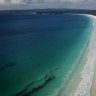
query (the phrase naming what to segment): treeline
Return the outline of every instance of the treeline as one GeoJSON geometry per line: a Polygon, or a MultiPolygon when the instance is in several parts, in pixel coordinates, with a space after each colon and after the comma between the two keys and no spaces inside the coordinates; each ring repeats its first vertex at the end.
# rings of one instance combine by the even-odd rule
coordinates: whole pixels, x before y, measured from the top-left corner
{"type": "Polygon", "coordinates": [[[70,13],[83,14],[89,14],[96,15],[96,10],[92,10],[82,9],[33,9],[31,10],[8,10],[0,11],[0,14],[5,13],[10,13],[17,14],[15,13],[20,14],[30,13],[33,14],[59,14],[70,13]]]}

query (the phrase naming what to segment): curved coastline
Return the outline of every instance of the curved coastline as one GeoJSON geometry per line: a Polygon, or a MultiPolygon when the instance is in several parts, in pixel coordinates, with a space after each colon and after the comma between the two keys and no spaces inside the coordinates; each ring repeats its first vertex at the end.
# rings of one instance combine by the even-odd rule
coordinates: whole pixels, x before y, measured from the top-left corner
{"type": "MultiPolygon", "coordinates": [[[[82,71],[86,64],[86,59],[88,52],[88,48],[90,40],[91,35],[93,30],[93,19],[87,16],[83,15],[85,17],[88,19],[89,19],[89,21],[92,26],[88,29],[86,30],[90,30],[90,33],[88,37],[89,37],[87,41],[84,46],[84,47],[81,51],[79,57],[77,61],[78,65],[75,66],[75,68],[73,68],[72,73],[71,71],[70,77],[69,77],[67,82],[66,85],[62,84],[62,86],[54,91],[52,95],[51,93],[51,96],[75,96],[75,93],[76,95],[77,96],[81,96],[83,95],[79,95],[79,92],[78,95],[76,94],[77,89],[80,83],[81,81],[82,83],[82,71]],[[91,31],[90,29],[91,27],[91,31]]],[[[74,14],[77,15],[82,15],[80,14],[74,14]]]]}
{"type": "MultiPolygon", "coordinates": [[[[92,40],[91,41],[89,40],[89,37],[87,41],[90,41],[86,43],[86,46],[84,47],[84,50],[82,49],[82,52],[80,52],[80,54],[82,53],[83,55],[82,56],[80,55],[80,57],[78,59],[76,59],[76,64],[78,64],[78,67],[80,67],[81,66],[82,68],[79,68],[80,69],[78,73],[78,68],[76,67],[76,68],[74,68],[74,66],[72,66],[72,72],[70,71],[68,76],[70,75],[70,78],[68,78],[68,84],[65,84],[68,85],[68,88],[67,88],[68,90],[67,90],[67,93],[69,94],[69,93],[72,94],[72,96],[85,96],[85,95],[79,95],[82,94],[80,92],[83,92],[84,91],[85,92],[86,90],[85,90],[86,88],[85,88],[86,87],[86,84],[89,84],[89,82],[91,82],[90,84],[90,86],[88,85],[87,87],[90,89],[89,87],[92,85],[92,82],[91,81],[93,80],[93,74],[94,74],[93,69],[94,67],[92,67],[94,64],[92,63],[92,66],[89,64],[89,61],[88,61],[88,64],[85,61],[87,61],[87,60],[84,60],[86,57],[88,60],[90,60],[91,63],[91,59],[88,58],[91,57],[93,58],[91,55],[93,55],[94,52],[92,51],[93,53],[91,53],[91,50],[93,50],[92,48],[89,47],[92,45],[93,43],[90,45],[90,42],[93,42],[92,40]],[[73,89],[74,84],[72,87],[69,86],[73,83],[71,81],[73,80],[75,84],[75,88],[73,89]],[[76,82],[74,77],[74,73],[77,73],[75,74],[75,77],[79,79],[78,84],[77,81],[76,82]],[[88,75],[89,76],[87,79],[89,80],[87,83],[85,82],[86,80],[85,78],[88,75]],[[81,90],[83,83],[85,84],[83,87],[84,90],[81,90]],[[90,70],[90,75],[89,75],[89,72],[88,71],[90,70]],[[89,57],[87,58],[87,57],[89,53],[89,57]],[[88,49],[86,53],[86,49],[88,49]],[[70,91],[70,88],[71,88],[71,91],[70,91]],[[77,63],[79,62],[80,64],[77,63]],[[90,68],[92,69],[90,70],[90,68]],[[79,73],[80,75],[78,75],[79,73]],[[71,84],[69,84],[71,82],[71,84]],[[79,87],[79,85],[81,86],[79,87]],[[76,91],[74,92],[74,90],[76,91]],[[82,60],[82,59],[84,59],[82,60]],[[83,61],[84,60],[84,62],[83,61]],[[89,67],[87,68],[87,67],[89,67]],[[85,68],[83,69],[83,68],[85,68]],[[76,69],[74,70],[74,69],[76,69]],[[84,70],[82,71],[82,70],[84,70]],[[86,71],[86,70],[88,70],[86,71]],[[74,71],[76,71],[74,72],[74,71]],[[81,72],[83,72],[81,73],[81,72]],[[72,73],[72,75],[71,74],[72,73]],[[88,74],[86,75],[86,74],[88,74]],[[81,91],[79,92],[79,91],[81,91]],[[89,45],[90,45],[90,46],[89,45]],[[90,49],[90,50],[89,50],[90,49]],[[88,50],[89,50],[89,51],[88,50]],[[90,52],[90,53],[89,52],[90,52]],[[80,61],[80,62],[79,61],[80,61]],[[83,63],[82,62],[83,62],[83,63]],[[82,64],[81,63],[82,63],[82,64]],[[88,68],[89,68],[89,69],[88,68]],[[84,75],[85,74],[85,75],[84,75]],[[84,75],[84,76],[83,76],[84,75]],[[90,76],[91,75],[91,76],[90,76]],[[79,78],[78,77],[79,77],[79,78]],[[91,79],[90,79],[91,78],[91,79]],[[90,80],[89,80],[90,79],[90,80]],[[84,81],[85,80],[85,81],[84,81]],[[81,85],[80,84],[81,84],[81,85]],[[89,87],[88,86],[89,86],[89,87]],[[69,87],[70,87],[70,88],[69,87]],[[68,89],[69,88],[69,89],[68,89]],[[85,89],[84,89],[85,88],[85,89]]],[[[54,77],[56,75],[57,76],[58,74],[55,74],[59,72],[62,72],[62,74],[65,74],[63,73],[64,71],[63,71],[60,69],[61,70],[55,73],[55,72],[54,72],[54,74],[53,74],[53,71],[56,71],[57,70],[57,67],[56,67],[56,70],[54,70],[52,69],[52,71],[49,70],[48,73],[44,75],[44,77],[40,77],[40,79],[37,78],[37,79],[35,80],[35,83],[34,82],[31,82],[31,79],[30,82],[28,81],[26,84],[24,82],[25,85],[24,88],[21,88],[21,89],[19,88],[21,91],[20,92],[18,91],[17,94],[19,96],[18,94],[20,94],[20,96],[22,95],[23,96],[22,94],[25,94],[24,96],[26,95],[27,96],[27,95],[30,95],[30,93],[33,93],[33,92],[35,93],[38,90],[46,86],[45,85],[47,85],[47,83],[49,83],[50,79],[52,80],[52,82],[55,82],[53,80],[55,77],[54,77]],[[35,85],[39,85],[34,87],[34,86],[31,86],[34,83],[35,85]],[[34,88],[31,91],[29,89],[34,88]],[[49,73],[52,73],[52,74],[49,74],[49,73]],[[27,84],[27,83],[29,83],[27,84]],[[26,86],[26,85],[28,85],[26,86]],[[28,94],[26,95],[26,94],[28,94]],[[52,75],[53,74],[53,75],[52,75]],[[24,90],[23,90],[24,89],[24,90]],[[25,92],[25,93],[24,92],[25,92]],[[27,93],[26,92],[27,92],[27,93]],[[26,94],[25,94],[26,93],[26,94]]],[[[55,92],[53,92],[52,96],[57,96],[57,92],[59,91],[58,88],[55,90],[56,91],[56,94],[54,95],[55,92]]],[[[60,93],[58,96],[71,96],[71,95],[65,95],[63,93],[62,94],[60,93]]],[[[6,67],[8,67],[8,66],[4,66],[0,68],[4,70],[6,69],[6,67]]],[[[91,23],[92,23],[93,17],[92,18],[90,18],[91,17],[86,15],[88,18],[87,19],[89,19],[90,18],[91,19],[91,23]]],[[[91,36],[92,30],[93,30],[93,27],[92,27],[92,30],[90,32],[89,36],[91,36]]],[[[64,84],[64,80],[62,80],[62,86],[64,87],[63,84],[64,84]]],[[[63,89],[62,91],[64,91],[66,93],[65,91],[66,91],[66,90],[63,89]]],[[[87,23],[84,23],[85,26],[87,23]]],[[[94,39],[95,37],[93,33],[94,39]]],[[[80,15],[80,14],[77,14],[77,15],[80,15]]],[[[11,66],[11,67],[14,67],[14,66],[11,66]]],[[[41,90],[41,92],[44,92],[41,90]]],[[[86,95],[86,96],[89,96],[89,95],[86,95]]],[[[75,52],[73,51],[73,53],[75,52]]],[[[62,77],[64,76],[62,75],[62,77]]],[[[60,88],[60,90],[62,89],[60,88]]],[[[84,15],[85,18],[85,15],[84,15]]],[[[58,77],[61,78],[58,76],[58,77]]],[[[90,30],[90,28],[89,29],[90,30]]],[[[94,43],[95,44],[95,42],[94,43]]],[[[48,89],[48,87],[47,88],[48,89]]],[[[92,24],[91,24],[92,25],[92,24]]],[[[81,40],[81,39],[80,39],[81,40]]],[[[96,52],[95,53],[96,53],[96,52]]],[[[73,55],[72,55],[73,56],[73,55]]],[[[14,62],[13,62],[14,63],[14,62]]],[[[75,63],[74,63],[75,64],[75,63]]],[[[77,65],[76,65],[77,66],[77,65]]],[[[9,66],[10,67],[10,66],[9,66]]],[[[60,66],[61,67],[61,66],[60,66]]],[[[63,68],[62,68],[63,69],[63,68]]],[[[57,77],[56,77],[57,78],[57,77]]],[[[67,78],[67,77],[66,77],[67,78]]],[[[51,83],[50,83],[51,84],[51,83]]],[[[48,90],[47,90],[48,91],[48,90]]],[[[89,90],[90,91],[90,90],[89,90]]],[[[42,95],[43,96],[43,95],[42,95]]],[[[47,96],[47,95],[46,95],[47,96]]],[[[49,95],[48,96],[49,96],[49,95]]]]}
{"type": "Polygon", "coordinates": [[[84,14],[82,14],[93,20],[93,30],[91,34],[90,40],[88,46],[88,52],[86,56],[86,59],[85,64],[81,73],[81,80],[75,91],[72,95],[73,96],[92,96],[91,91],[90,93],[91,89],[93,80],[95,67],[95,62],[96,58],[95,60],[96,54],[95,56],[96,52],[96,43],[95,45],[96,37],[96,32],[95,34],[96,28],[96,16],[84,14]]]}

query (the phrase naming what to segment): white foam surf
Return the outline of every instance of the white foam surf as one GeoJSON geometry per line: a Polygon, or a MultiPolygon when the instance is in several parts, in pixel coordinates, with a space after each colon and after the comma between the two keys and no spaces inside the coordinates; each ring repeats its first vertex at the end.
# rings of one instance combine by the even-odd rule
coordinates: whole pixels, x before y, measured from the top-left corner
{"type": "MultiPolygon", "coordinates": [[[[95,64],[96,60],[96,16],[88,15],[86,15],[88,17],[92,19],[93,21],[93,28],[94,26],[92,33],[89,43],[88,48],[88,52],[86,58],[86,63],[81,74],[81,80],[78,86],[77,87],[77,88],[73,94],[71,95],[74,96],[91,96],[90,92],[92,84],[93,77],[94,75],[95,66],[96,62],[95,64]]],[[[86,14],[82,14],[84,15],[86,14]]]]}

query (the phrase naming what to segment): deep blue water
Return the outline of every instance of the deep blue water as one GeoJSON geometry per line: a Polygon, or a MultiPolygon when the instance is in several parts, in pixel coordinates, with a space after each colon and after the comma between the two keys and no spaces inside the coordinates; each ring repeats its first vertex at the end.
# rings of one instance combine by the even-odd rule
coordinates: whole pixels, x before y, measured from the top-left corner
{"type": "Polygon", "coordinates": [[[64,84],[68,81],[68,77],[70,77],[70,70],[72,71],[73,66],[77,66],[80,58],[81,52],[87,44],[89,39],[92,28],[92,21],[88,18],[85,16],[68,14],[58,15],[35,15],[24,13],[25,14],[21,14],[3,13],[5,14],[0,14],[0,95],[3,96],[10,96],[14,95],[19,96],[48,96],[52,93],[64,83],[64,84]]]}

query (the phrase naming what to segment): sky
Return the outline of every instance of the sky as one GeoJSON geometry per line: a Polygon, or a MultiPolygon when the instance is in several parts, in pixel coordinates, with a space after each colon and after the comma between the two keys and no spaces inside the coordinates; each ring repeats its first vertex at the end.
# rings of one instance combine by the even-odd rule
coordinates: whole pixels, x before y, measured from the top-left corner
{"type": "Polygon", "coordinates": [[[95,9],[96,11],[96,0],[0,0],[0,10],[16,9],[29,9],[44,8],[69,8],[84,9],[95,9]]]}

